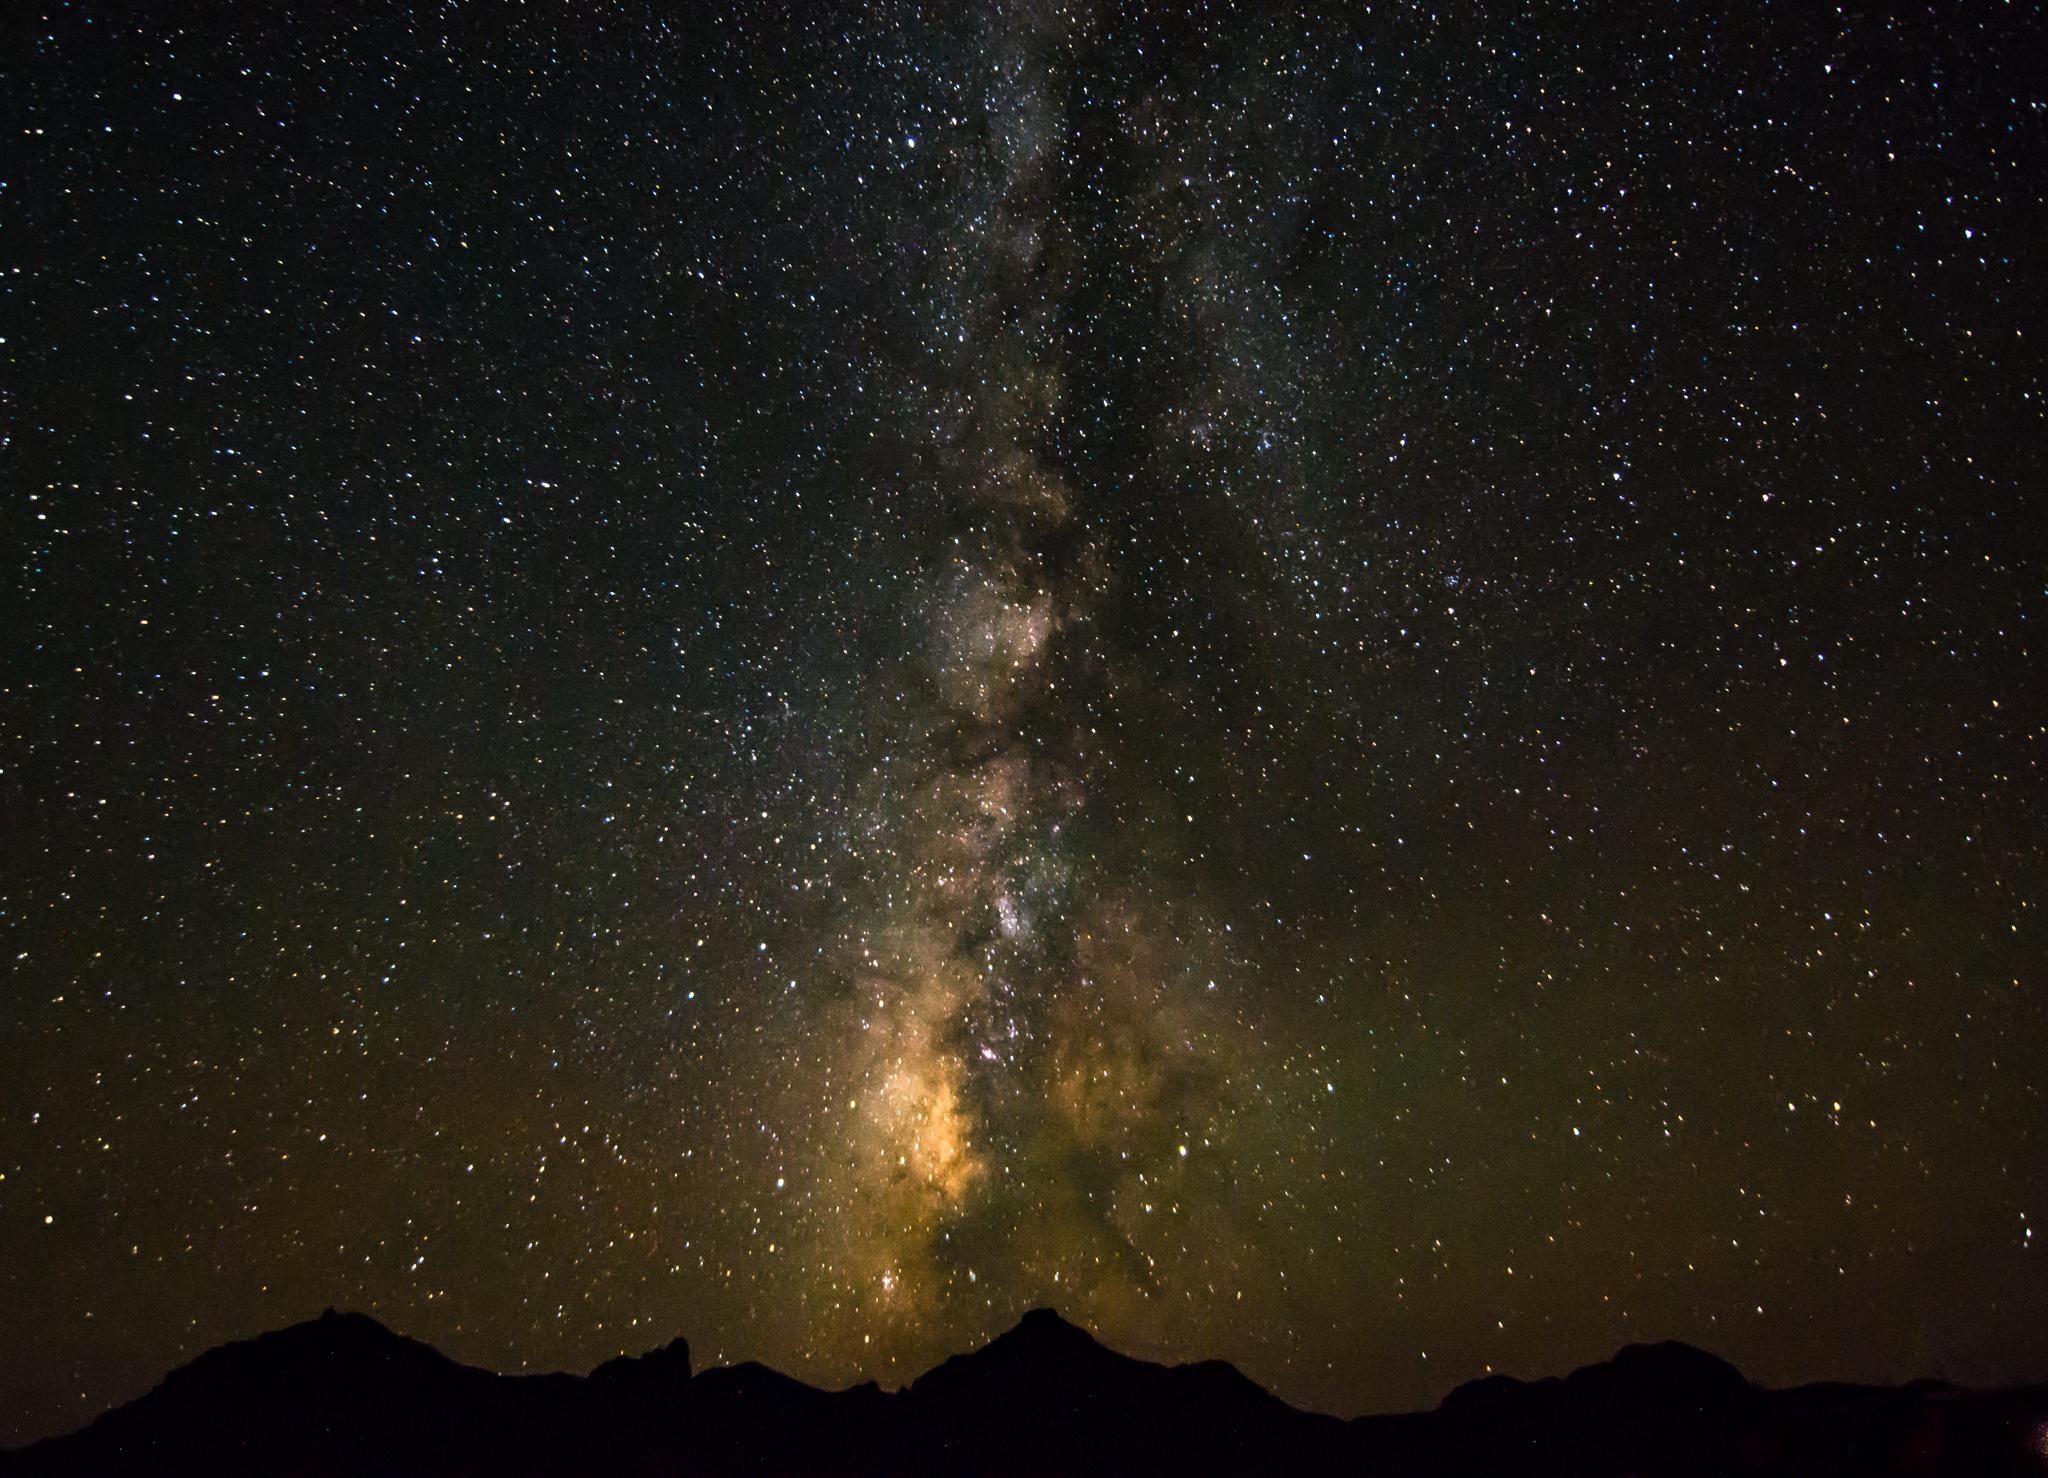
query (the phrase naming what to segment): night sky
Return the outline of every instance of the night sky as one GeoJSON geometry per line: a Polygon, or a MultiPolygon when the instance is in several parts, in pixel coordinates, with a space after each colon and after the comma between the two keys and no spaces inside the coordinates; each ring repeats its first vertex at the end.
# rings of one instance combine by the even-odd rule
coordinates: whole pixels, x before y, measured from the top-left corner
{"type": "Polygon", "coordinates": [[[342,1305],[494,1369],[575,1369],[687,1335],[701,1364],[755,1357],[816,1383],[900,1382],[1047,1303],[1132,1354],[1231,1360],[1290,1401],[1344,1413],[1422,1407],[1482,1373],[1554,1374],[1645,1338],[1694,1341],[1763,1380],[2048,1377],[2048,789],[2048,364],[2048,103],[2037,5],[1529,5],[1479,20],[1464,6],[798,5],[771,6],[66,6],[9,13],[0,78],[0,1443],[73,1427],[209,1346],[342,1305]]]}

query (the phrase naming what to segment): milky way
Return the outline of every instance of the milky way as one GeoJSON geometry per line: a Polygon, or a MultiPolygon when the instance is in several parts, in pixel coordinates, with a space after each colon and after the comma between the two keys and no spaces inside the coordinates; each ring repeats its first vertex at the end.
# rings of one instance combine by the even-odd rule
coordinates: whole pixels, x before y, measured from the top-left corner
{"type": "Polygon", "coordinates": [[[1688,1339],[1765,1379],[2037,1379],[2048,1366],[2048,1014],[2042,1010],[2044,306],[2040,17],[2023,5],[1924,14],[1538,5],[1497,20],[1439,7],[858,6],[410,8],[141,18],[75,5],[21,21],[0,65],[10,161],[0,176],[0,961],[0,1443],[77,1424],[214,1343],[343,1305],[498,1369],[578,1368],[687,1335],[702,1361],[760,1359],[813,1381],[903,1380],[1045,1303],[1139,1355],[1230,1359],[1289,1400],[1342,1412],[1420,1407],[1486,1371],[1552,1374],[1641,1339],[1688,1339]]]}
{"type": "MultiPolygon", "coordinates": [[[[826,1099],[803,1135],[820,1156],[807,1175],[823,1208],[808,1254],[827,1278],[819,1322],[925,1342],[924,1327],[992,1274],[1005,1286],[1125,1309],[1176,1284],[1187,1249],[1155,1247],[1143,1220],[1185,1193],[1187,1157],[1219,1153],[1230,1113],[1219,1089],[1254,1059],[1232,978],[1199,895],[1111,865],[1106,832],[1126,823],[1090,811],[1118,754],[1101,729],[1155,674],[1105,627],[1119,583],[1146,584],[1116,543],[1115,508],[1148,497],[1206,495],[1159,443],[1172,427],[1117,433],[1173,393],[1200,400],[1217,371],[1202,333],[1186,366],[1160,366],[1169,387],[1110,384],[1087,364],[1089,304],[1113,293],[1100,279],[1130,265],[1103,237],[1129,223],[1090,220],[1088,177],[1170,127],[1148,100],[1153,123],[1089,116],[1087,77],[1101,66],[1100,24],[1021,6],[991,15],[975,40],[988,76],[965,140],[951,146],[958,219],[929,249],[930,344],[902,370],[899,495],[916,502],[925,532],[900,619],[906,639],[887,712],[868,711],[850,725],[877,781],[849,805],[856,827],[821,993],[826,1099]]],[[[1197,230],[1176,218],[1144,252],[1166,266],[1170,291],[1200,290],[1197,230]]],[[[1254,1258],[1254,1238],[1238,1227],[1195,1259],[1204,1265],[1254,1258]]],[[[1193,128],[1173,160],[1206,155],[1216,144],[1193,128]]],[[[1158,177],[1171,161],[1147,157],[1141,167],[1158,177]]]]}

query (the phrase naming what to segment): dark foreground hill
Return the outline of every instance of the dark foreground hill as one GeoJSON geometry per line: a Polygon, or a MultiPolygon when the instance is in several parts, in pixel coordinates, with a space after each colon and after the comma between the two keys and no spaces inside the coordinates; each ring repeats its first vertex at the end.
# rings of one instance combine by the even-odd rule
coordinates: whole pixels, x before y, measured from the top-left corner
{"type": "Polygon", "coordinates": [[[1629,1346],[1608,1362],[1533,1384],[1496,1377],[1458,1389],[1434,1412],[1346,1421],[1293,1409],[1220,1361],[1166,1368],[1115,1353],[1043,1309],[978,1351],[950,1359],[893,1395],[872,1384],[826,1393],[753,1363],[692,1373],[686,1343],[606,1364],[589,1376],[503,1376],[463,1366],[360,1315],[336,1314],[212,1351],[173,1373],[157,1389],[73,1434],[0,1456],[0,1474],[876,1474],[1350,1473],[1396,1475],[1641,1475],[1991,1475],[2048,1473],[2048,1387],[1977,1393],[1926,1383],[1895,1389],[1835,1385],[1766,1392],[1721,1361],[1683,1345],[1629,1346]]]}

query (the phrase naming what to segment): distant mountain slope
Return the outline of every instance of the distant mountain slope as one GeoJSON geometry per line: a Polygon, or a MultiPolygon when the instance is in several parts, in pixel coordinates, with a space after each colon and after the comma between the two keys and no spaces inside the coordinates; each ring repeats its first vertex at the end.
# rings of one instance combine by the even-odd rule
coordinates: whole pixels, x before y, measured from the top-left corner
{"type": "Polygon", "coordinates": [[[603,1365],[590,1376],[503,1376],[459,1364],[358,1314],[335,1314],[211,1351],[81,1431],[0,1456],[0,1474],[419,1475],[1348,1473],[1438,1478],[1460,1475],[1689,1478],[1711,1475],[2012,1475],[2048,1473],[2048,1386],[1985,1394],[1924,1383],[1898,1389],[1829,1385],[1774,1392],[1754,1387],[1727,1363],[1683,1345],[1636,1346],[1566,1377],[1527,1382],[1495,1377],[1459,1388],[1434,1412],[1346,1421],[1293,1409],[1223,1362],[1166,1367],[1115,1353],[1049,1310],[1036,1310],[986,1347],[948,1360],[893,1395],[871,1384],[832,1394],[751,1363],[693,1374],[686,1342],[603,1365]]]}

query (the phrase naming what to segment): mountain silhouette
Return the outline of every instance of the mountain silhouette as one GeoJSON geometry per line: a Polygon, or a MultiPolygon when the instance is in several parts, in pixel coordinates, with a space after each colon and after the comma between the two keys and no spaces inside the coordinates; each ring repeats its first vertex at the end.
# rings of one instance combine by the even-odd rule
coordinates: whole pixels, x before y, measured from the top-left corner
{"type": "Polygon", "coordinates": [[[0,1455],[0,1475],[383,1475],[754,1474],[1353,1474],[1429,1478],[1482,1474],[1510,1478],[1704,1478],[1708,1475],[2011,1475],[2048,1473],[2048,1386],[1978,1393],[1924,1381],[1898,1388],[1829,1384],[1775,1392],[1754,1386],[1723,1360],[1679,1343],[1637,1346],[1566,1376],[1526,1382],[1495,1376],[1458,1388],[1433,1412],[1345,1420],[1293,1409],[1223,1361],[1166,1366],[1116,1353],[1050,1310],[1037,1309],[983,1348],[949,1359],[893,1394],[871,1383],[829,1393],[754,1363],[694,1372],[686,1341],[603,1364],[590,1375],[505,1376],[463,1365],[360,1314],[337,1313],[213,1350],[170,1374],[156,1389],[74,1433],[0,1455]]]}
{"type": "Polygon", "coordinates": [[[973,1353],[952,1357],[912,1383],[899,1399],[932,1471],[1001,1473],[1191,1471],[1284,1471],[1317,1463],[1342,1450],[1345,1423],[1293,1409],[1223,1362],[1167,1367],[1115,1353],[1049,1309],[1028,1312],[1015,1328],[973,1353]],[[991,1434],[1001,1434],[1000,1451],[991,1451],[991,1434]]]}

